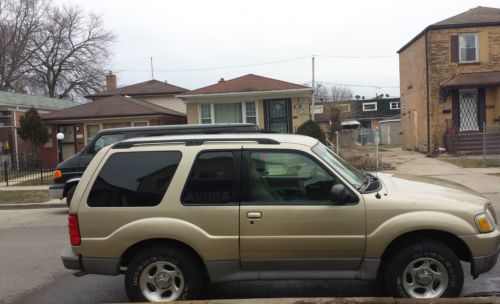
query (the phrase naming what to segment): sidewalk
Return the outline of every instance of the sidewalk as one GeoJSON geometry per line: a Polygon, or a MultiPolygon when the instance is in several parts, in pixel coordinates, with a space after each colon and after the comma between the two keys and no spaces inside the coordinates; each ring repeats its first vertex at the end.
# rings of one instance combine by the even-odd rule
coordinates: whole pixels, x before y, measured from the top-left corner
{"type": "Polygon", "coordinates": [[[47,190],[47,192],[49,187],[48,185],[30,186],[17,186],[13,185],[5,186],[5,184],[2,184],[0,187],[0,191],[16,191],[27,190],[31,191],[42,190],[47,190]]]}

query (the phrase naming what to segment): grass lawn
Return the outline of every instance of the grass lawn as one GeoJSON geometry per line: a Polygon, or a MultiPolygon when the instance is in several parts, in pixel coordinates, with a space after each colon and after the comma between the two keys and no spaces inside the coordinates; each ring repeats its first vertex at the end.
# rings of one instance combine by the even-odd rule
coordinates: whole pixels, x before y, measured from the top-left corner
{"type": "Polygon", "coordinates": [[[34,191],[28,190],[10,190],[6,191],[0,191],[0,204],[13,204],[36,203],[42,203],[50,200],[49,195],[47,190],[38,190],[34,191]]]}
{"type": "MultiPolygon", "coordinates": [[[[458,157],[456,158],[440,158],[438,159],[466,168],[482,168],[483,166],[483,159],[478,158],[458,157]]],[[[486,162],[487,167],[500,167],[500,159],[487,159],[486,162]]]]}

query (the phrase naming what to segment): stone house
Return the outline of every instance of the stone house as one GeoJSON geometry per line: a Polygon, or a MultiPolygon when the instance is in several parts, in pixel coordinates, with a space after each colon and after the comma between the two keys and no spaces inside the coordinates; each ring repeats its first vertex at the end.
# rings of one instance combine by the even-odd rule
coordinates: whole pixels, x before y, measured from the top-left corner
{"type": "Polygon", "coordinates": [[[185,101],[187,108],[187,124],[239,123],[255,123],[262,129],[273,132],[284,133],[294,133],[299,125],[310,119],[310,108],[313,89],[306,86],[269,78],[251,74],[228,80],[221,78],[218,83],[197,89],[176,96],[185,101]]]}
{"type": "Polygon", "coordinates": [[[460,14],[428,26],[399,50],[401,105],[401,117],[403,140],[403,148],[430,153],[443,146],[454,152],[466,151],[473,152],[479,148],[470,144],[480,138],[483,125],[490,126],[500,124],[500,8],[477,7],[460,14]]]}

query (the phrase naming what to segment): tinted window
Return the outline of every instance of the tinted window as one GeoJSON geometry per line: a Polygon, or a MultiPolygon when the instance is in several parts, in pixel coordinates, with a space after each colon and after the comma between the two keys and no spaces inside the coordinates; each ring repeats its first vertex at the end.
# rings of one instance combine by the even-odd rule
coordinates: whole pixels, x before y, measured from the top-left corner
{"type": "Polygon", "coordinates": [[[119,153],[112,155],[103,166],[91,190],[88,200],[88,205],[94,207],[117,207],[140,206],[153,206],[159,204],[163,197],[174,175],[181,158],[181,153],[176,151],[171,151],[167,152],[151,152],[119,153]]]}
{"type": "Polygon", "coordinates": [[[197,158],[192,169],[182,196],[182,202],[189,204],[222,204],[236,201],[234,193],[236,189],[235,178],[235,165],[233,152],[202,152],[197,158]]]}
{"type": "Polygon", "coordinates": [[[330,174],[314,161],[308,157],[298,153],[288,152],[250,152],[250,158],[248,184],[249,202],[274,202],[278,203],[310,201],[331,201],[331,187],[339,181],[330,174]]]}
{"type": "Polygon", "coordinates": [[[115,143],[124,139],[125,135],[123,133],[120,133],[116,134],[108,134],[100,136],[97,140],[94,145],[94,151],[97,152],[104,147],[115,143]]]}

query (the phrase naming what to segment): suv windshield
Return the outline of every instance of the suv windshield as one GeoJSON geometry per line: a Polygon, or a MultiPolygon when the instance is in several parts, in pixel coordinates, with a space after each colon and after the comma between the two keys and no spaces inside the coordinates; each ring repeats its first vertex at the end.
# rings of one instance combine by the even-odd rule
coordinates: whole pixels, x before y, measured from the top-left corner
{"type": "Polygon", "coordinates": [[[312,151],[331,166],[334,170],[344,177],[348,182],[358,189],[360,189],[366,181],[367,177],[363,172],[355,168],[341,158],[335,154],[328,148],[324,144],[319,143],[313,147],[312,151]]]}

